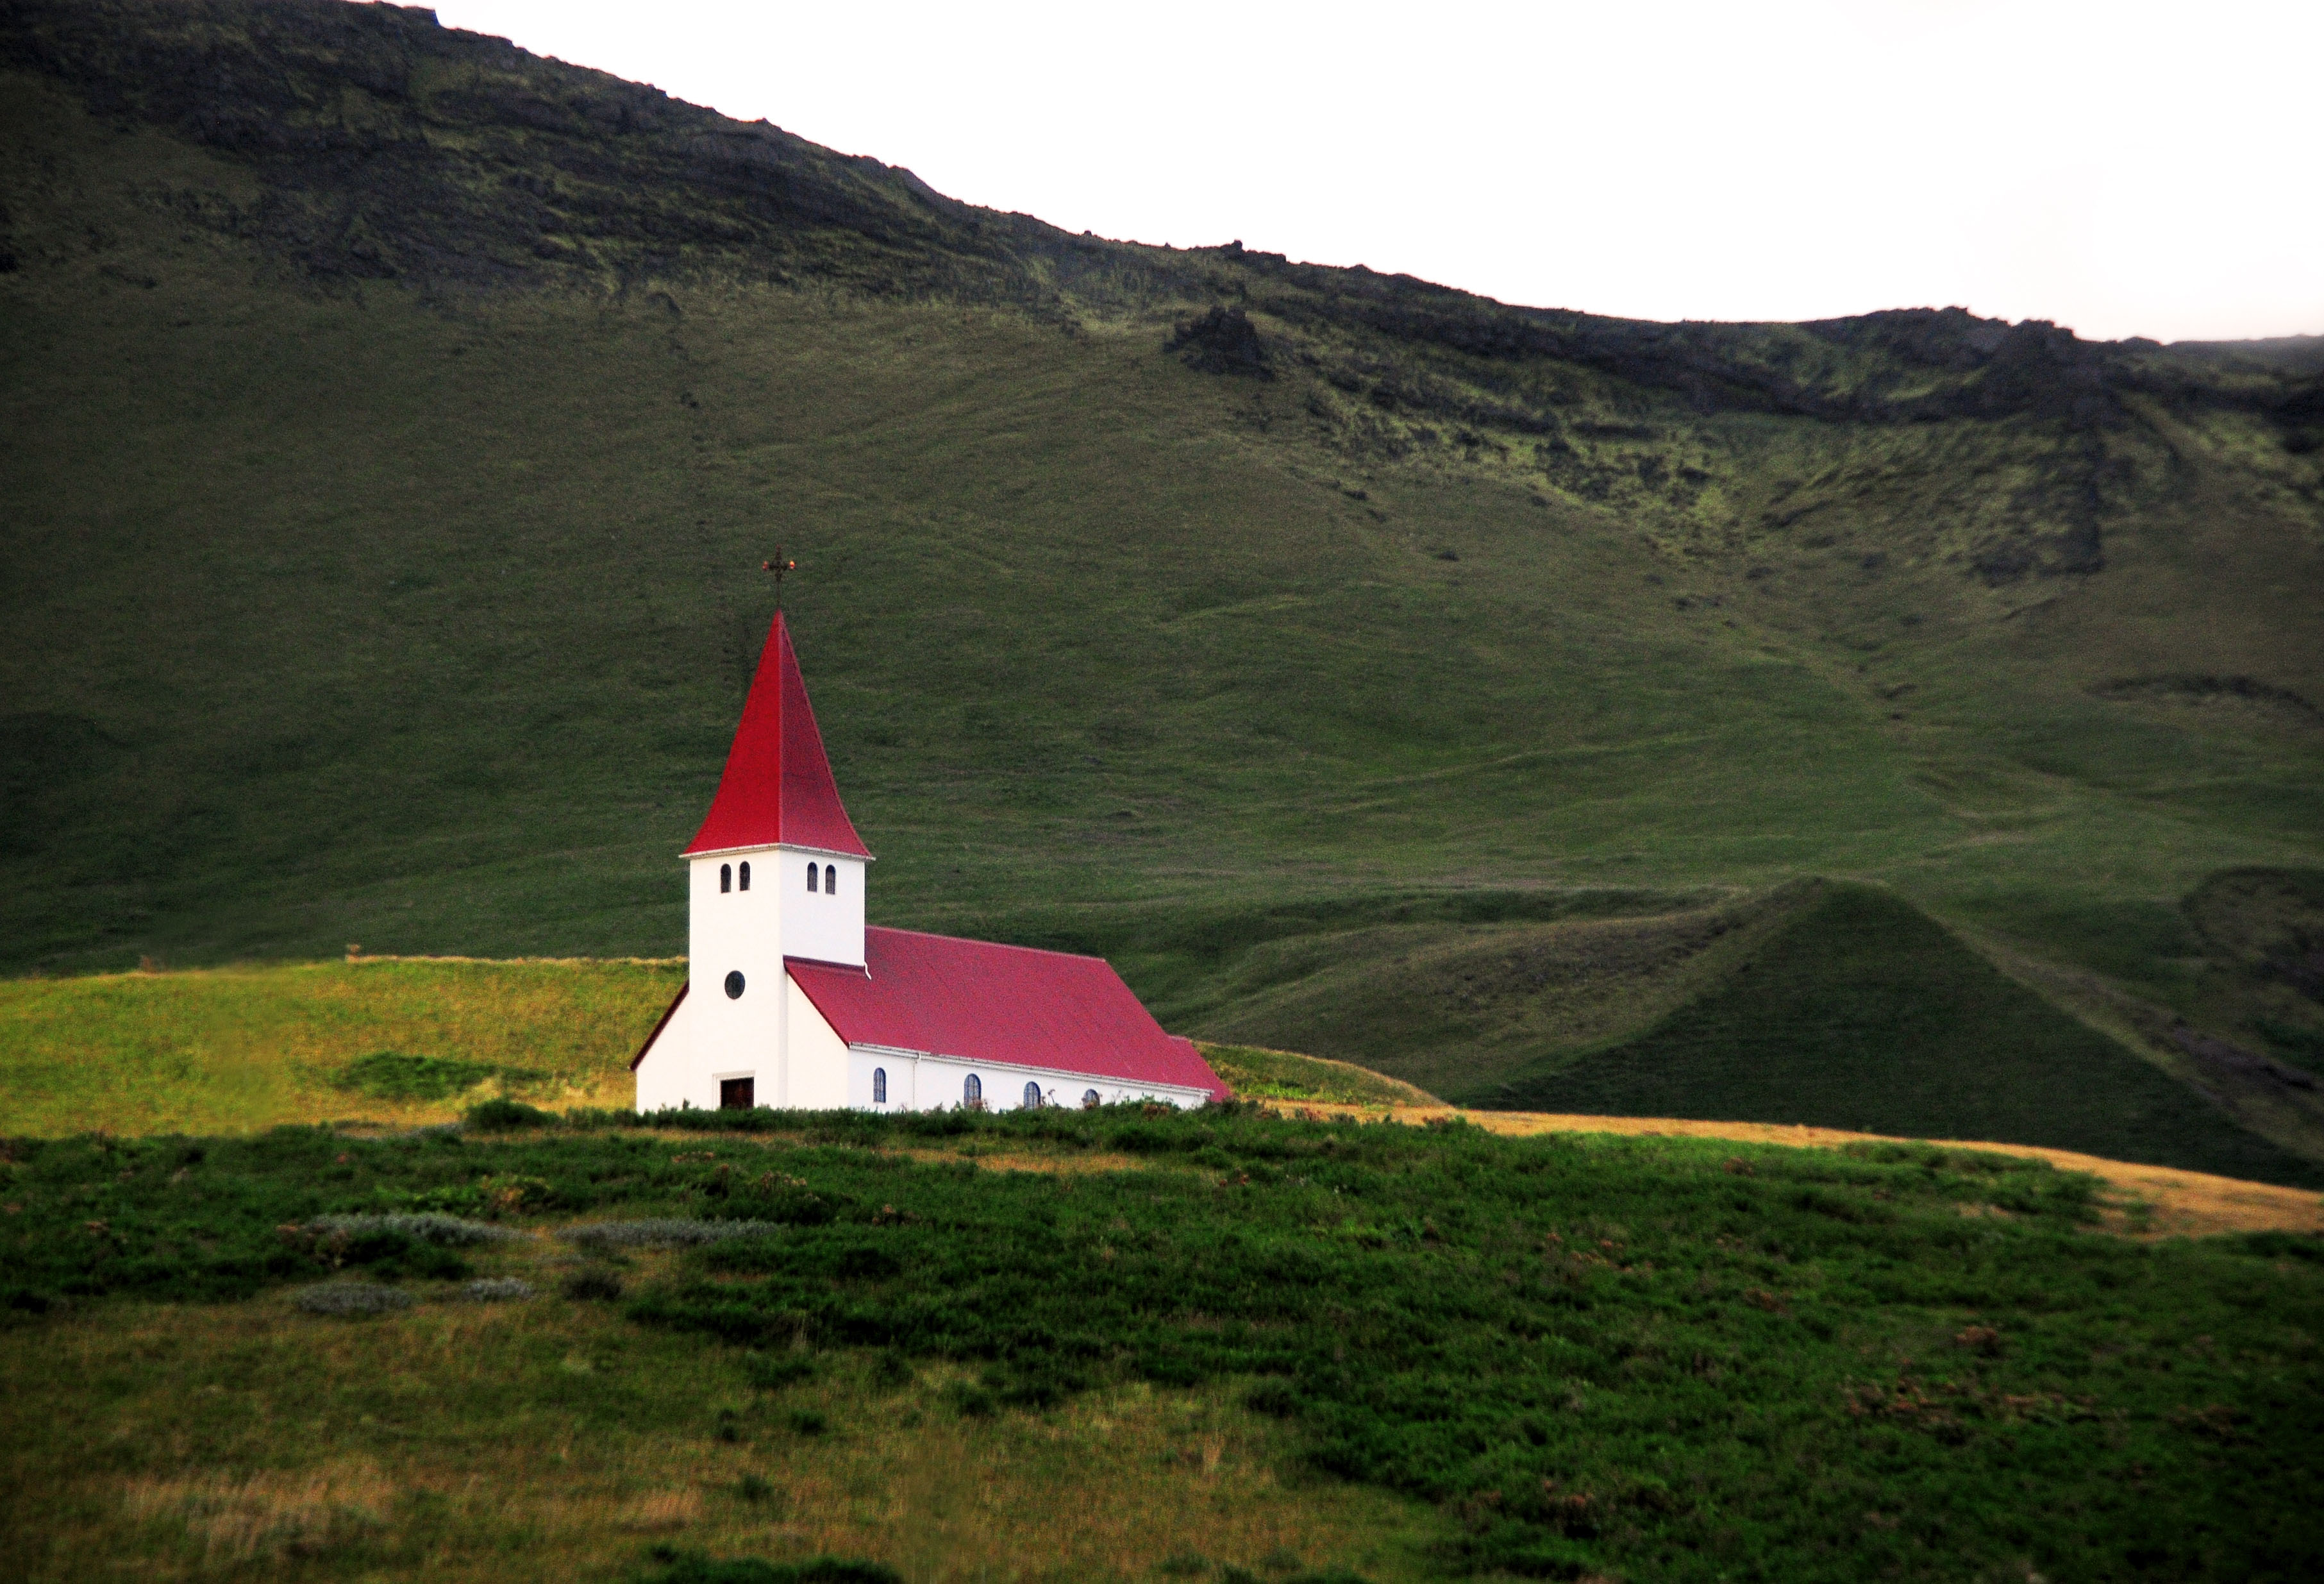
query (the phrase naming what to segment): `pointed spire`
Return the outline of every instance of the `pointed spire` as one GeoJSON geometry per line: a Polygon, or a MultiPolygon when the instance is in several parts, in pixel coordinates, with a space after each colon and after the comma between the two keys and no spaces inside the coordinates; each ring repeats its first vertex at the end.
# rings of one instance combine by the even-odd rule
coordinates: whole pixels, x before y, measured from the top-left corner
{"type": "Polygon", "coordinates": [[[730,849],[783,844],[870,857],[840,799],[782,615],[779,611],[771,626],[715,796],[705,821],[685,853],[687,857],[730,849]]]}

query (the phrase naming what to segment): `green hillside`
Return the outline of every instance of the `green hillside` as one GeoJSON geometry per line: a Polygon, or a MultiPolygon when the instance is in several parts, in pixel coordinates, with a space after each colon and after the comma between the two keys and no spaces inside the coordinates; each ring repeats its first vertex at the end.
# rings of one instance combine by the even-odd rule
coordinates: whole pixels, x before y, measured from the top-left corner
{"type": "MultiPolygon", "coordinates": [[[[2324,356],[2312,342],[2169,349],[1923,310],[1803,326],[1653,325],[1509,307],[1417,282],[1224,249],[1143,249],[953,203],[910,177],[390,8],[315,0],[14,0],[0,23],[0,968],[42,974],[372,952],[666,956],[684,947],[676,854],[706,802],[771,598],[755,568],[780,542],[804,564],[788,603],[843,792],[874,851],[874,919],[1108,952],[1174,1029],[1367,1061],[1438,1093],[1471,1095],[1667,1036],[1813,876],[1880,885],[2177,1087],[2187,1137],[2227,1116],[2303,1161],[2324,1160],[2318,872],[2324,865],[2324,356]]],[[[2010,1019],[1989,1059],[2034,1061],[2068,1036],[2010,1019]]],[[[1898,993],[1914,1005],[1960,981],[1949,967],[1898,993]]],[[[2160,1147],[2117,1128],[2100,1153],[2160,1147]]]]}
{"type": "MultiPolygon", "coordinates": [[[[1966,1139],[2003,1138],[2059,1148],[2178,1163],[2228,1176],[2284,1180],[2283,1155],[2210,1107],[2188,1107],[2183,1088],[1987,964],[1923,915],[1881,892],[1840,887],[1822,890],[1775,928],[1720,982],[1643,1035],[1601,1051],[1517,1072],[1470,1101],[1551,1112],[1793,1120],[1815,1125],[1966,1139]]],[[[2289,1178],[2324,1187],[2324,1170],[2310,1165],[2289,1178]]]]}

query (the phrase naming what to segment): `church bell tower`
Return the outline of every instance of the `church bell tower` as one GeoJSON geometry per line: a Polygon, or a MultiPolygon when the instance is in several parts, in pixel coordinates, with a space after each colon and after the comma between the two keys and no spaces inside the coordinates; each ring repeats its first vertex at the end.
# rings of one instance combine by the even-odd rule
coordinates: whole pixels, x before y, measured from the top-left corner
{"type": "Polygon", "coordinates": [[[720,1094],[694,1103],[788,1106],[810,1100],[794,1091],[788,1044],[792,997],[800,996],[785,968],[788,959],[862,968],[865,963],[864,882],[871,857],[841,802],[783,616],[774,617],[710,811],[684,854],[689,871],[689,982],[686,1029],[696,1072],[706,1068],[720,1094]]]}

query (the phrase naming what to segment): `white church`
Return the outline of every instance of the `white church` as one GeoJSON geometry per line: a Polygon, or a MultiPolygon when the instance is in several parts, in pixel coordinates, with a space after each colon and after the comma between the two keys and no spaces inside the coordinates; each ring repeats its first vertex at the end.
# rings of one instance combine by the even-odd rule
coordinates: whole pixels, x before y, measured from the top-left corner
{"type": "Polygon", "coordinates": [[[773,1107],[894,1110],[1091,1105],[1143,1099],[1194,1107],[1229,1092],[1190,1042],[1167,1033],[1104,959],[865,925],[865,887],[871,857],[842,804],[782,616],[776,615],[710,812],[684,855],[688,875],[690,976],[632,1061],[637,1109],[773,1107]]]}

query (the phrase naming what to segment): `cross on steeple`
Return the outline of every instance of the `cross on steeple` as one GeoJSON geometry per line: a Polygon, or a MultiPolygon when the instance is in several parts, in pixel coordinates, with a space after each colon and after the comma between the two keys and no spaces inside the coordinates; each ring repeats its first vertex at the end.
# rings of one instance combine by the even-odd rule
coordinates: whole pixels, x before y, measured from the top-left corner
{"type": "Polygon", "coordinates": [[[779,613],[782,607],[782,585],[786,578],[797,570],[797,561],[784,559],[782,545],[777,544],[774,560],[762,561],[762,570],[773,573],[777,587],[777,607],[779,613]]]}

